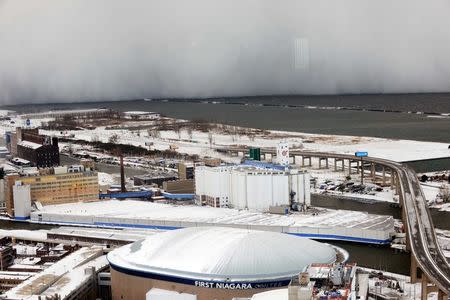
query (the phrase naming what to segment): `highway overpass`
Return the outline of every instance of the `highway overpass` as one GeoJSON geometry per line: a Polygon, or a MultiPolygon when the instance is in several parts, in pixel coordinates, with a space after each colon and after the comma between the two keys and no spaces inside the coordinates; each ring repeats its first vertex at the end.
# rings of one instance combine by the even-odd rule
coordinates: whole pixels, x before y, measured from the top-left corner
{"type": "MultiPolygon", "coordinates": [[[[438,299],[447,299],[450,294],[450,265],[439,246],[432,220],[425,198],[416,174],[411,168],[406,165],[393,161],[371,157],[360,158],[353,155],[344,154],[301,151],[293,150],[289,154],[295,164],[301,158],[300,165],[304,165],[306,160],[310,167],[312,159],[317,159],[320,168],[324,163],[328,169],[328,159],[333,160],[335,169],[337,160],[342,162],[342,170],[344,170],[346,160],[351,175],[355,161],[357,170],[364,177],[366,164],[370,165],[369,174],[375,178],[377,169],[382,169],[383,181],[388,177],[391,185],[399,196],[403,214],[403,220],[406,229],[407,245],[411,253],[411,282],[422,281],[422,299],[427,299],[428,292],[438,292],[438,299]]],[[[261,153],[265,159],[277,154],[271,149],[261,149],[261,153]]],[[[224,151],[245,153],[246,149],[236,148],[234,149],[220,149],[224,151]]]]}

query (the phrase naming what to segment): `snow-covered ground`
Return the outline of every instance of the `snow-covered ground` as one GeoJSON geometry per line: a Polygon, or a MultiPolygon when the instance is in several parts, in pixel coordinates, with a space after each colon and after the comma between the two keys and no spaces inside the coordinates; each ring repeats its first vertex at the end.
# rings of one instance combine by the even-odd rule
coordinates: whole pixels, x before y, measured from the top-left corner
{"type": "Polygon", "coordinates": [[[448,230],[436,229],[436,234],[440,245],[443,251],[445,256],[450,259],[450,230],[448,230]]]}
{"type": "Polygon", "coordinates": [[[426,181],[428,182],[422,182],[420,183],[426,199],[429,204],[430,207],[438,209],[442,211],[450,211],[450,203],[446,202],[448,203],[443,202],[442,195],[441,195],[443,186],[448,188],[446,189],[450,189],[450,184],[447,182],[437,181],[439,182],[430,182],[426,181]]]}
{"type": "Polygon", "coordinates": [[[383,188],[375,184],[371,183],[369,178],[365,179],[365,187],[364,192],[354,192],[348,191],[341,192],[335,189],[338,185],[350,182],[359,187],[360,181],[360,175],[356,174],[352,174],[349,181],[347,180],[348,172],[336,171],[332,171],[329,169],[308,169],[310,172],[312,177],[316,179],[315,187],[311,189],[311,193],[324,194],[362,201],[368,201],[372,202],[377,201],[383,202],[398,203],[398,196],[395,196],[392,190],[388,187],[383,188]],[[376,190],[380,188],[380,192],[376,190]]]}
{"type": "MultiPolygon", "coordinates": [[[[44,134],[67,137],[72,135],[76,139],[91,141],[97,141],[108,142],[111,137],[117,135],[120,143],[160,150],[166,150],[176,148],[178,152],[188,154],[221,158],[227,161],[234,162],[237,158],[231,158],[219,153],[214,149],[230,146],[275,147],[281,140],[289,142],[292,149],[302,149],[307,150],[351,154],[357,151],[368,151],[370,156],[389,159],[397,161],[408,161],[450,157],[450,151],[447,144],[442,143],[387,139],[382,138],[309,134],[295,132],[275,131],[261,131],[244,128],[233,131],[233,127],[227,126],[227,130],[213,129],[213,133],[182,129],[176,132],[172,130],[159,131],[156,136],[144,130],[137,130],[117,129],[109,130],[103,126],[93,130],[55,131],[40,130],[44,134]]],[[[13,130],[18,126],[24,126],[26,121],[18,116],[12,116],[10,120],[0,121],[0,133],[13,130]]],[[[31,119],[32,126],[37,126],[50,119],[31,119]]],[[[149,125],[144,122],[130,122],[130,124],[141,125],[149,125]]]]}
{"type": "MultiPolygon", "coordinates": [[[[114,135],[118,135],[120,143],[149,148],[148,144],[152,144],[152,149],[167,150],[175,145],[178,152],[194,155],[216,157],[228,160],[233,160],[214,150],[216,148],[231,146],[274,147],[282,140],[288,141],[292,149],[299,149],[315,151],[351,154],[357,151],[368,151],[370,156],[400,161],[408,161],[438,158],[450,157],[450,151],[447,144],[441,143],[412,141],[408,140],[396,140],[366,137],[322,135],[275,131],[269,131],[264,134],[235,136],[214,131],[212,136],[205,132],[194,131],[190,134],[183,130],[179,133],[172,131],[160,131],[159,137],[151,137],[146,131],[108,130],[104,127],[99,127],[93,130],[69,131],[77,139],[89,141],[98,141],[106,142],[114,135]],[[209,143],[211,137],[212,144],[209,143]]],[[[58,131],[42,131],[42,133],[50,135],[59,135],[58,131]]]]}
{"type": "Polygon", "coordinates": [[[106,173],[102,172],[98,172],[98,176],[99,184],[100,186],[105,185],[111,185],[116,184],[116,181],[113,175],[106,173]]]}

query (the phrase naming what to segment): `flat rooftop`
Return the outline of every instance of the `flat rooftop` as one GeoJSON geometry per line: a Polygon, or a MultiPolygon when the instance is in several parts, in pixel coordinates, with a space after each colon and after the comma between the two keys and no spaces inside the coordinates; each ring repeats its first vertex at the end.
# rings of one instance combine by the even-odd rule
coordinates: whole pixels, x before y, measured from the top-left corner
{"type": "Polygon", "coordinates": [[[54,205],[45,206],[39,211],[32,213],[35,217],[39,214],[46,214],[62,216],[72,216],[70,220],[76,220],[76,215],[85,220],[89,217],[102,217],[116,223],[121,219],[132,219],[134,224],[144,220],[178,221],[216,224],[256,225],[325,228],[332,228],[337,226],[354,229],[389,230],[393,229],[393,219],[389,216],[376,215],[363,212],[340,210],[321,209],[311,213],[295,213],[288,215],[279,215],[247,210],[241,210],[225,208],[216,208],[205,206],[165,204],[131,200],[120,201],[115,200],[54,205]]]}
{"type": "Polygon", "coordinates": [[[82,248],[72,253],[49,267],[43,271],[36,274],[7,292],[5,294],[6,299],[39,299],[41,295],[53,295],[56,293],[60,295],[62,299],[81,286],[90,276],[85,273],[85,269],[92,266],[100,269],[108,265],[106,258],[103,254],[102,248],[97,246],[82,248]]]}

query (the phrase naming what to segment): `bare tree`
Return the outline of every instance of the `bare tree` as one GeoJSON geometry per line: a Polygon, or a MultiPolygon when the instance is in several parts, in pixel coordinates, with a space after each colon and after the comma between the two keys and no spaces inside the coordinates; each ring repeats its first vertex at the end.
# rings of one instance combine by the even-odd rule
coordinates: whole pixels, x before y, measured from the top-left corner
{"type": "Polygon", "coordinates": [[[119,140],[119,136],[116,134],[114,134],[110,136],[108,141],[110,142],[108,143],[117,144],[118,140],[119,140]]]}
{"type": "Polygon", "coordinates": [[[208,134],[208,139],[210,147],[211,149],[212,147],[212,145],[214,141],[213,136],[213,135],[212,131],[209,131],[208,134]]]}
{"type": "Polygon", "coordinates": [[[439,194],[443,201],[444,202],[450,202],[450,190],[449,185],[444,183],[444,184],[441,185],[439,190],[439,194]]]}
{"type": "Polygon", "coordinates": [[[186,129],[189,139],[190,140],[192,141],[193,137],[193,131],[192,127],[188,126],[186,129]]]}
{"type": "Polygon", "coordinates": [[[96,142],[100,142],[100,140],[97,134],[94,134],[93,136],[92,134],[91,141],[95,143],[96,142]]]}
{"type": "Polygon", "coordinates": [[[181,140],[181,128],[178,124],[174,124],[174,130],[178,137],[178,140],[181,140]]]}
{"type": "Polygon", "coordinates": [[[150,128],[152,129],[148,129],[147,132],[150,137],[156,138],[160,138],[161,134],[160,136],[160,132],[159,130],[155,128],[150,128]]]}

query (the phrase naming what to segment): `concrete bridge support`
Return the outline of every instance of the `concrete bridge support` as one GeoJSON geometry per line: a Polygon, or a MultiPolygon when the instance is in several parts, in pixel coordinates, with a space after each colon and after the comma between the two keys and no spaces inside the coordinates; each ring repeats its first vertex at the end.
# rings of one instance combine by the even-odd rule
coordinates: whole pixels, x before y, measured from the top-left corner
{"type": "Polygon", "coordinates": [[[325,160],[325,169],[328,169],[329,168],[328,159],[329,158],[319,157],[318,156],[319,169],[323,168],[322,167],[322,161],[325,160]]]}
{"type": "Polygon", "coordinates": [[[442,300],[448,300],[449,294],[445,291],[440,290],[437,286],[433,284],[431,280],[424,274],[422,270],[418,267],[416,259],[411,255],[411,268],[410,273],[411,283],[421,283],[421,300],[427,300],[430,293],[437,292],[438,296],[437,299],[442,300]]]}
{"type": "Polygon", "coordinates": [[[341,162],[341,167],[340,169],[343,173],[345,170],[344,159],[335,158],[334,161],[334,170],[337,171],[338,171],[338,162],[341,162]]]}
{"type": "Polygon", "coordinates": [[[425,274],[424,273],[421,279],[421,300],[428,300],[428,295],[431,293],[436,293],[436,291],[438,295],[437,299],[440,300],[448,300],[449,295],[445,292],[441,290],[429,280],[425,274]]]}
{"type": "Polygon", "coordinates": [[[352,161],[350,158],[348,161],[348,175],[351,175],[352,173],[352,161]]]}
{"type": "Polygon", "coordinates": [[[305,160],[308,160],[308,165],[306,165],[310,167],[312,166],[312,164],[311,157],[306,156],[302,156],[302,165],[303,167],[307,166],[305,165],[305,160]]]}

